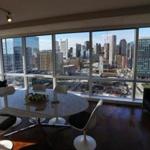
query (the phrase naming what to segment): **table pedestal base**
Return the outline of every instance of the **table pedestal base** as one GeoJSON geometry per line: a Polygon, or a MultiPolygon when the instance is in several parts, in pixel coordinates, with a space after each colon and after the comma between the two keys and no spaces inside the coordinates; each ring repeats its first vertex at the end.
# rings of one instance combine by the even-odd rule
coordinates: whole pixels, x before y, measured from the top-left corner
{"type": "Polygon", "coordinates": [[[50,119],[48,123],[50,125],[63,125],[67,122],[66,121],[64,118],[60,117],[55,117],[51,119],[50,119]]]}
{"type": "MultiPolygon", "coordinates": [[[[38,119],[39,118],[33,117],[29,119],[29,122],[32,123],[38,123],[38,119]]],[[[46,119],[47,118],[40,118],[40,122],[43,123],[46,119]]]]}

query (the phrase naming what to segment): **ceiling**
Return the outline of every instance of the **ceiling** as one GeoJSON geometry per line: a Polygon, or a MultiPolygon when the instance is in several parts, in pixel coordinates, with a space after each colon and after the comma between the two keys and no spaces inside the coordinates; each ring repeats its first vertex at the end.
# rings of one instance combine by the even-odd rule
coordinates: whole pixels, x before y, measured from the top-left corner
{"type": "MultiPolygon", "coordinates": [[[[5,9],[11,12],[12,14],[13,19],[13,23],[17,23],[19,22],[35,20],[45,18],[49,18],[59,16],[63,16],[67,15],[84,13],[91,12],[99,11],[116,9],[121,8],[135,7],[138,6],[148,5],[150,4],[150,0],[0,0],[0,7],[5,9]]],[[[6,24],[7,23],[6,18],[4,12],[0,11],[0,25],[6,24]]]]}

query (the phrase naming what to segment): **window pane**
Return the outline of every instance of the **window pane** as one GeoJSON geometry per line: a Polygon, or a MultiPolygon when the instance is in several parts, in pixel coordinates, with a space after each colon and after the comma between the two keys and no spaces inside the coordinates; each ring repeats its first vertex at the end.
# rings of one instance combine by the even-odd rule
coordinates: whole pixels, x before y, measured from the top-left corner
{"type": "Polygon", "coordinates": [[[27,37],[26,40],[26,59],[27,73],[36,74],[52,74],[53,68],[52,55],[52,51],[51,36],[49,35],[45,35],[47,36],[39,36],[27,37]]]}
{"type": "Polygon", "coordinates": [[[90,50],[89,43],[89,33],[72,33],[70,34],[57,34],[56,37],[56,71],[58,75],[70,75],[68,76],[75,75],[73,76],[79,75],[83,76],[85,75],[89,75],[89,48],[90,50]]]}
{"type": "Polygon", "coordinates": [[[13,77],[15,76],[6,76],[7,84],[10,85],[14,86],[16,88],[24,88],[24,81],[23,77],[17,76],[13,77]]]}
{"type": "Polygon", "coordinates": [[[57,85],[60,85],[66,87],[68,91],[75,92],[79,94],[89,94],[89,84],[87,80],[80,80],[74,79],[70,80],[72,79],[68,80],[64,79],[60,79],[57,81],[57,85]]]}
{"type": "Polygon", "coordinates": [[[53,82],[52,78],[36,77],[28,77],[28,88],[32,88],[32,84],[43,84],[48,88],[52,89],[53,87],[53,82]]]}
{"type": "Polygon", "coordinates": [[[21,38],[7,38],[9,39],[4,39],[2,40],[3,46],[3,50],[4,66],[4,71],[7,73],[22,73],[23,71],[22,53],[22,43],[21,38]]]}
{"type": "Polygon", "coordinates": [[[93,54],[92,58],[93,64],[93,70],[92,74],[95,78],[96,76],[99,77],[106,78],[108,77],[115,78],[132,79],[133,75],[133,53],[135,45],[134,38],[134,30],[117,30],[115,31],[109,31],[97,32],[93,32],[93,54]]]}
{"type": "Polygon", "coordinates": [[[115,97],[130,98],[132,97],[132,83],[130,82],[113,81],[112,81],[94,81],[92,85],[92,94],[95,96],[111,96],[115,97]]]}
{"type": "Polygon", "coordinates": [[[150,28],[140,28],[139,31],[139,39],[138,44],[137,59],[137,79],[150,80],[150,28]]]}
{"type": "Polygon", "coordinates": [[[144,88],[150,88],[150,83],[137,83],[136,86],[136,99],[139,100],[143,100],[144,88]]]}

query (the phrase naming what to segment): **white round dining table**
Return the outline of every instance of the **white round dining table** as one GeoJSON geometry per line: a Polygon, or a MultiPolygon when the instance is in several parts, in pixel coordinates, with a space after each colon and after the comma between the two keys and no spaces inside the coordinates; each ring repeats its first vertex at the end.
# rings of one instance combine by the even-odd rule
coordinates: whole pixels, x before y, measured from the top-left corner
{"type": "Polygon", "coordinates": [[[46,94],[47,100],[46,102],[38,102],[33,104],[27,103],[26,102],[25,95],[26,97],[26,91],[24,90],[16,90],[15,93],[4,98],[0,98],[0,113],[9,113],[16,116],[25,117],[32,117],[43,118],[43,117],[47,118],[56,117],[56,115],[57,113],[57,116],[64,117],[72,115],[83,111],[87,109],[89,105],[88,101],[84,98],[70,93],[59,93],[55,94],[53,90],[47,89],[45,93],[44,91],[45,96],[46,94]],[[53,102],[56,101],[58,102],[53,102]],[[56,98],[57,96],[57,100],[56,98]]]}

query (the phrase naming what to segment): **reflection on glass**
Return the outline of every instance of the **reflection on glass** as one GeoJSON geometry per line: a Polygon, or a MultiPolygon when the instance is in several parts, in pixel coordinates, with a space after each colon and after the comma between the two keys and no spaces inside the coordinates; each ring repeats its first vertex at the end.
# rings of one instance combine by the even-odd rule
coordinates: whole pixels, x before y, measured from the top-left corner
{"type": "Polygon", "coordinates": [[[52,74],[53,70],[52,54],[51,37],[52,36],[49,35],[45,36],[39,36],[27,37],[26,40],[26,59],[27,73],[34,74],[52,74]]]}
{"type": "Polygon", "coordinates": [[[51,89],[53,88],[53,82],[52,78],[48,78],[38,77],[28,77],[28,88],[32,88],[33,84],[40,84],[46,86],[46,88],[51,89]]]}
{"type": "Polygon", "coordinates": [[[72,79],[68,80],[64,79],[63,81],[63,79],[59,79],[57,82],[57,85],[59,85],[63,87],[63,86],[69,91],[70,91],[82,94],[89,94],[89,84],[87,80],[76,80],[74,79],[70,80],[72,79]]]}
{"type": "Polygon", "coordinates": [[[137,79],[139,79],[150,80],[150,28],[140,28],[139,31],[139,39],[138,43],[137,58],[137,79]]]}
{"type": "Polygon", "coordinates": [[[80,76],[88,75],[89,73],[89,52],[90,48],[89,43],[89,33],[73,33],[71,34],[57,34],[56,37],[56,70],[57,74],[62,75],[66,75],[70,76],[75,75],[82,75],[80,76]]]}
{"type": "Polygon", "coordinates": [[[10,76],[6,76],[7,84],[10,85],[14,86],[16,88],[24,88],[24,81],[23,77],[17,76],[16,77],[10,76]]]}
{"type": "Polygon", "coordinates": [[[144,88],[150,88],[150,83],[137,83],[136,86],[136,99],[141,100],[143,99],[144,88]]]}
{"type": "Polygon", "coordinates": [[[95,96],[111,96],[116,97],[131,98],[132,96],[132,83],[130,82],[113,81],[112,81],[95,81],[94,83],[93,81],[92,88],[92,94],[95,96]]]}
{"type": "Polygon", "coordinates": [[[4,67],[4,71],[7,73],[21,73],[23,72],[23,68],[22,53],[22,43],[21,38],[10,38],[6,39],[3,39],[2,41],[3,47],[3,51],[4,67]]]}
{"type": "Polygon", "coordinates": [[[118,30],[114,31],[109,31],[97,32],[93,32],[93,54],[92,58],[93,64],[92,63],[93,70],[93,74],[92,74],[95,78],[95,76],[99,77],[103,77],[108,78],[106,77],[116,78],[131,79],[133,76],[133,55],[135,43],[134,40],[134,30],[118,30]]]}

